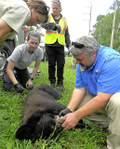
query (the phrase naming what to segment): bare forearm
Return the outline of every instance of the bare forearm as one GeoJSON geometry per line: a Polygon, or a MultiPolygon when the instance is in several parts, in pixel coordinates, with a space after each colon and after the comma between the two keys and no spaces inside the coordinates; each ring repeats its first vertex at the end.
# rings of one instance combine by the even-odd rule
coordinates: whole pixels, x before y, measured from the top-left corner
{"type": "Polygon", "coordinates": [[[33,79],[38,70],[38,67],[35,67],[33,70],[33,71],[31,75],[31,76],[33,79]]]}
{"type": "Polygon", "coordinates": [[[74,112],[69,114],[67,114],[63,117],[64,123],[63,122],[62,126],[64,129],[62,130],[68,130],[74,127],[78,122],[78,121],[86,116],[91,114],[97,111],[103,107],[107,104],[110,98],[113,94],[111,93],[107,93],[97,92],[97,96],[92,99],[80,108],[74,112]]]}
{"type": "Polygon", "coordinates": [[[34,77],[37,72],[39,68],[40,64],[41,61],[36,61],[34,67],[33,71],[31,75],[32,78],[34,78],[34,77]]]}
{"type": "Polygon", "coordinates": [[[85,95],[86,91],[85,88],[75,89],[77,88],[75,88],[72,94],[71,100],[70,101],[67,107],[73,112],[78,106],[82,100],[85,95]]]}
{"type": "Polygon", "coordinates": [[[13,83],[14,85],[18,83],[18,81],[16,79],[12,70],[7,70],[7,73],[10,79],[13,83]]]}
{"type": "Polygon", "coordinates": [[[79,109],[74,112],[74,113],[79,120],[86,116],[91,114],[97,111],[102,108],[107,104],[108,100],[106,98],[105,100],[100,98],[100,97],[97,96],[95,97],[91,100],[88,102],[83,106],[79,109]]]}
{"type": "Polygon", "coordinates": [[[12,31],[13,30],[4,20],[0,19],[0,40],[8,33],[12,31]]]}

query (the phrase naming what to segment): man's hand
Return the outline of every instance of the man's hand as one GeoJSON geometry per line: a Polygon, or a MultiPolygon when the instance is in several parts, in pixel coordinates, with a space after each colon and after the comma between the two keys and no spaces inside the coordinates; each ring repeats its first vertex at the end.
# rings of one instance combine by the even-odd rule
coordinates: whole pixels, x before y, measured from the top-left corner
{"type": "Polygon", "coordinates": [[[65,109],[61,111],[60,110],[59,117],[60,117],[72,112],[69,108],[67,108],[65,109]]]}
{"type": "Polygon", "coordinates": [[[17,84],[13,85],[15,86],[15,90],[19,93],[22,93],[24,89],[18,82],[17,84]]]}
{"type": "Polygon", "coordinates": [[[70,113],[68,114],[67,114],[63,117],[64,123],[62,124],[63,130],[69,130],[77,125],[78,121],[79,121],[76,115],[74,114],[76,113],[70,113]]]}

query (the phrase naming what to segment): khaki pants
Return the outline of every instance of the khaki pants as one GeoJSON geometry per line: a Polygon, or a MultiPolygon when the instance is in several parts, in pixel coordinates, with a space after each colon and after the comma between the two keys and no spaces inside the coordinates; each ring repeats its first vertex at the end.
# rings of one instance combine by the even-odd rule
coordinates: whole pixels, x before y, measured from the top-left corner
{"type": "MultiPolygon", "coordinates": [[[[108,127],[108,129],[110,134],[107,138],[107,148],[110,149],[120,149],[120,92],[113,94],[108,103],[106,106],[99,110],[97,112],[85,117],[85,118],[96,122],[100,127],[104,128],[108,127]]],[[[90,100],[94,97],[94,96],[87,92],[87,93],[82,101],[78,107],[79,108],[81,107],[90,100]]]]}

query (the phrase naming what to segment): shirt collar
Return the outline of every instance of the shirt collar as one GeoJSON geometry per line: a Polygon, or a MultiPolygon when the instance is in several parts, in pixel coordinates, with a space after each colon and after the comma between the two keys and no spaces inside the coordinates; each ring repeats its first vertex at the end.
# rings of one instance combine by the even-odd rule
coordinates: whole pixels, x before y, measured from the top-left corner
{"type": "Polygon", "coordinates": [[[96,58],[94,63],[93,64],[88,70],[89,72],[92,68],[93,69],[97,62],[99,55],[99,53],[100,49],[99,51],[100,47],[99,45],[99,49],[98,49],[96,58]]]}

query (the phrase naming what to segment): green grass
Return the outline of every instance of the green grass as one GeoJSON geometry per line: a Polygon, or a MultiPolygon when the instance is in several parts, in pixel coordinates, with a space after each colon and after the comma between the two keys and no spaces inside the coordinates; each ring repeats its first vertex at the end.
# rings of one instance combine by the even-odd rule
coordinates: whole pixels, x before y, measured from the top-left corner
{"type": "MultiPolygon", "coordinates": [[[[41,139],[33,144],[29,141],[23,140],[25,141],[20,141],[15,138],[15,133],[21,124],[22,120],[20,119],[22,111],[23,106],[27,95],[30,92],[27,90],[23,90],[25,91],[21,94],[14,92],[5,92],[2,88],[3,83],[1,79],[0,84],[0,135],[0,149],[84,149],[99,149],[100,147],[104,147],[104,143],[106,140],[107,134],[108,134],[107,130],[104,130],[98,127],[95,123],[89,121],[83,120],[87,123],[92,127],[92,130],[88,130],[86,129],[82,130],[78,129],[73,129],[69,131],[63,131],[59,134],[55,140],[51,140],[50,138],[47,140],[43,140],[41,139]]],[[[71,57],[67,57],[66,60],[64,72],[64,85],[66,90],[63,92],[62,97],[61,99],[56,102],[58,102],[67,105],[69,101],[73,91],[75,82],[75,69],[72,69],[71,62],[71,57]]],[[[33,82],[35,87],[40,85],[42,83],[49,84],[48,75],[48,62],[41,62],[41,64],[39,70],[41,70],[40,78],[35,78],[33,82]]],[[[35,66],[32,62],[31,67],[35,66]]]]}

